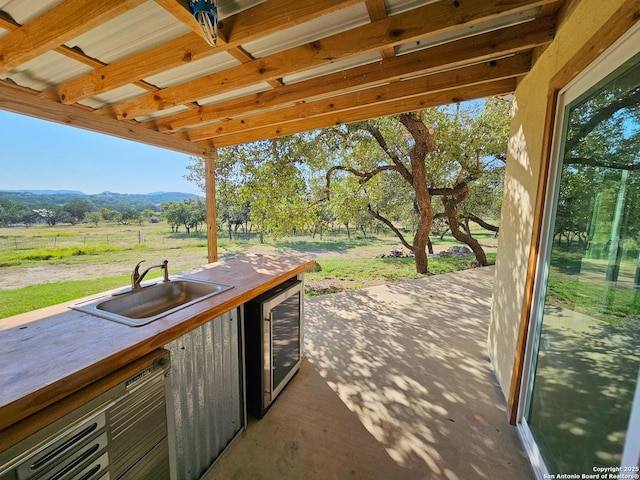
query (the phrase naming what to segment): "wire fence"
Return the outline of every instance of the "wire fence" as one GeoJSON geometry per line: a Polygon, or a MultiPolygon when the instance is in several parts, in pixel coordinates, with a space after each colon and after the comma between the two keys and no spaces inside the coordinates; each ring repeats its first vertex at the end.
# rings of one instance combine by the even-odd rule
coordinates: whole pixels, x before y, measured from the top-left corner
{"type": "MultiPolygon", "coordinates": [[[[36,237],[25,237],[21,236],[9,237],[0,237],[0,251],[21,250],[30,250],[97,245],[130,246],[147,242],[147,238],[143,232],[139,231],[126,233],[63,235],[48,236],[36,237]]],[[[160,236],[153,239],[162,243],[171,242],[173,238],[160,236]]]]}

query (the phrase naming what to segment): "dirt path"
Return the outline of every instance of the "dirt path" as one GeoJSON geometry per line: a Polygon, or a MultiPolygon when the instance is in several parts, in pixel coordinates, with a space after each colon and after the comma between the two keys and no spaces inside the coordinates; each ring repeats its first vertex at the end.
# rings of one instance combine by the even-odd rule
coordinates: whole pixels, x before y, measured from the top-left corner
{"type": "MultiPolygon", "coordinates": [[[[113,277],[121,275],[127,275],[132,269],[134,265],[130,259],[103,264],[68,264],[64,263],[52,264],[47,264],[24,268],[3,268],[0,277],[0,290],[9,290],[22,288],[33,285],[73,280],[85,280],[103,277],[113,277]]],[[[341,252],[318,250],[301,251],[294,249],[275,247],[267,245],[254,245],[242,253],[288,256],[302,256],[308,258],[372,258],[384,253],[388,253],[391,247],[374,246],[349,249],[341,252]]],[[[206,263],[206,252],[192,252],[185,254],[173,254],[173,258],[169,255],[170,272],[177,273],[206,263]]],[[[339,291],[348,288],[348,282],[337,280],[321,280],[307,285],[316,291],[339,291]]],[[[366,286],[372,286],[385,283],[383,279],[369,281],[366,286]]],[[[435,246],[433,250],[437,253],[449,248],[447,246],[435,246]]],[[[220,258],[234,254],[220,250],[220,258]]],[[[496,251],[491,247],[485,247],[485,252],[496,251]]]]}

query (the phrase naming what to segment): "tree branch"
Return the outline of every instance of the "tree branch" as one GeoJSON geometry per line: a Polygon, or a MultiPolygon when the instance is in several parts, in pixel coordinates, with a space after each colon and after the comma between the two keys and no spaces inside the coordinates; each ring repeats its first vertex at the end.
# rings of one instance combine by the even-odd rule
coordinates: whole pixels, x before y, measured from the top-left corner
{"type": "Polygon", "coordinates": [[[469,214],[464,215],[464,219],[465,217],[481,226],[483,228],[487,230],[495,232],[499,232],[499,227],[490,224],[486,222],[482,219],[478,217],[473,214],[467,213],[469,214]]]}
{"type": "Polygon", "coordinates": [[[640,168],[640,164],[634,163],[626,165],[614,164],[608,162],[604,162],[596,159],[590,158],[569,158],[564,160],[562,164],[569,165],[585,165],[599,167],[609,168],[614,169],[634,171],[640,168]]]}
{"type": "Polygon", "coordinates": [[[400,231],[393,225],[391,221],[381,215],[373,210],[370,204],[367,207],[369,213],[375,218],[383,223],[389,227],[400,240],[403,245],[411,251],[414,251],[414,247],[408,243],[400,231]]]}
{"type": "Polygon", "coordinates": [[[325,196],[310,204],[309,208],[317,205],[325,201],[330,201],[331,175],[336,171],[346,171],[356,176],[361,178],[360,183],[362,185],[369,181],[376,175],[385,171],[398,171],[398,168],[394,165],[382,165],[368,172],[363,172],[353,168],[339,165],[331,167],[327,172],[325,176],[326,180],[325,189],[325,196]]]}
{"type": "Polygon", "coordinates": [[[599,110],[593,115],[591,115],[589,119],[571,138],[567,139],[565,147],[565,151],[569,151],[575,147],[581,139],[587,135],[597,127],[602,122],[620,110],[629,107],[637,107],[640,94],[640,88],[636,88],[620,99],[609,104],[599,110]]]}
{"type": "Polygon", "coordinates": [[[367,131],[371,134],[385,153],[397,168],[397,170],[410,185],[413,185],[413,176],[398,156],[398,155],[390,150],[386,141],[377,127],[371,123],[367,123],[365,127],[367,131]]]}
{"type": "Polygon", "coordinates": [[[429,188],[430,195],[434,195],[449,196],[457,195],[463,192],[467,187],[469,181],[463,181],[449,188],[429,188]]]}

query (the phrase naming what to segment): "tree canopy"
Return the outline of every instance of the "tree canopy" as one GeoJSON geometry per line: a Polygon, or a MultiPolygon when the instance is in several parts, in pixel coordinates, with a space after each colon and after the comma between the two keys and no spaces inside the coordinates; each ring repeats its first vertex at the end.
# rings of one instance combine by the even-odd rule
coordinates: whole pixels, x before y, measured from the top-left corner
{"type": "MultiPolygon", "coordinates": [[[[218,218],[225,223],[231,236],[232,227],[244,223],[247,229],[255,228],[261,236],[266,233],[279,236],[302,230],[321,232],[328,224],[335,223],[364,231],[373,222],[386,226],[394,232],[405,247],[415,255],[417,271],[426,274],[428,267],[427,246],[434,219],[444,218],[455,238],[470,245],[480,264],[487,264],[481,245],[469,234],[468,221],[476,221],[483,227],[498,230],[488,222],[499,216],[503,170],[506,154],[511,104],[503,99],[487,99],[420,111],[234,147],[221,149],[216,167],[218,218]]],[[[193,158],[186,178],[202,186],[204,182],[204,165],[202,159],[193,158]]]]}

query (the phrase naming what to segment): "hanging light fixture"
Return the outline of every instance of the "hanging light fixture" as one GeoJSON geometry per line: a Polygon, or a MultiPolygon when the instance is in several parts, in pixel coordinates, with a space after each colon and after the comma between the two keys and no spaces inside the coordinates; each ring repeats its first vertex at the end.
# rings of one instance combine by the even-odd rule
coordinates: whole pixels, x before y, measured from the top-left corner
{"type": "Polygon", "coordinates": [[[214,46],[216,45],[217,37],[218,13],[217,8],[217,0],[190,0],[190,8],[196,20],[200,25],[203,38],[209,45],[214,46]]]}

